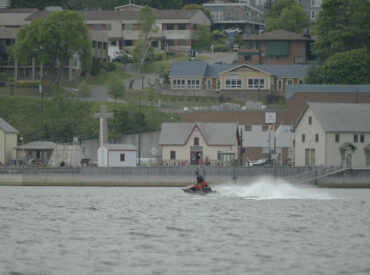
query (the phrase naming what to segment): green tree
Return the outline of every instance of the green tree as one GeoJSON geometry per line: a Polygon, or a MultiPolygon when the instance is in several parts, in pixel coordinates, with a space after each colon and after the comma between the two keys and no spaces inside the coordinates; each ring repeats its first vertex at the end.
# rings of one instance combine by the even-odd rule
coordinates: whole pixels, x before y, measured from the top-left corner
{"type": "Polygon", "coordinates": [[[114,99],[115,100],[117,100],[117,98],[123,98],[125,94],[126,89],[124,84],[120,78],[118,77],[111,77],[108,81],[108,95],[114,99]]]}
{"type": "Polygon", "coordinates": [[[213,20],[212,22],[212,17],[210,11],[202,6],[201,4],[187,4],[189,5],[184,5],[183,9],[200,9],[208,18],[211,22],[212,24],[213,20]]]}
{"type": "Polygon", "coordinates": [[[295,0],[278,0],[272,4],[271,8],[265,12],[264,16],[265,18],[266,26],[265,30],[270,31],[278,29],[283,29],[292,32],[301,33],[303,29],[309,27],[309,19],[304,11],[303,6],[299,5],[295,0]]]}
{"type": "Polygon", "coordinates": [[[81,81],[79,85],[78,86],[78,97],[85,98],[89,97],[91,96],[91,92],[90,88],[87,83],[86,81],[81,81]]]}
{"type": "Polygon", "coordinates": [[[88,33],[87,28],[82,19],[76,12],[66,10],[53,13],[45,18],[32,21],[30,25],[27,25],[20,29],[17,35],[17,43],[9,49],[10,56],[25,65],[29,63],[33,57],[38,65],[44,64],[51,69],[55,68],[54,79],[58,87],[59,80],[61,79],[64,66],[68,65],[70,59],[77,54],[81,61],[84,68],[88,67],[91,57],[90,43],[88,39],[88,33]]]}
{"type": "Polygon", "coordinates": [[[157,32],[157,30],[155,27],[155,18],[153,13],[151,9],[147,6],[139,10],[138,17],[138,23],[140,27],[139,39],[133,51],[133,66],[141,76],[142,80],[142,89],[144,84],[144,74],[150,71],[150,66],[153,61],[153,49],[151,45],[152,40],[149,34],[157,32]]]}
{"type": "Polygon", "coordinates": [[[314,63],[311,63],[307,70],[306,75],[304,80],[305,84],[318,84],[320,83],[319,74],[319,68],[320,68],[317,62],[312,62],[314,63]]]}
{"type": "Polygon", "coordinates": [[[370,57],[365,49],[356,49],[343,52],[339,52],[335,54],[328,58],[324,65],[320,68],[319,73],[319,77],[322,83],[329,84],[366,84],[370,83],[370,57]]]}
{"type": "Polygon", "coordinates": [[[359,48],[366,48],[369,52],[370,38],[370,0],[327,0],[322,2],[320,14],[317,21],[316,34],[318,36],[313,46],[313,52],[319,59],[322,62],[332,55],[337,53],[359,48]]]}
{"type": "Polygon", "coordinates": [[[219,30],[213,30],[212,35],[213,40],[221,42],[223,42],[227,39],[227,35],[221,31],[219,30]]]}
{"type": "Polygon", "coordinates": [[[196,29],[193,34],[193,41],[192,46],[194,49],[201,50],[209,49],[209,48],[211,45],[211,36],[209,28],[205,25],[198,25],[196,29]]]}

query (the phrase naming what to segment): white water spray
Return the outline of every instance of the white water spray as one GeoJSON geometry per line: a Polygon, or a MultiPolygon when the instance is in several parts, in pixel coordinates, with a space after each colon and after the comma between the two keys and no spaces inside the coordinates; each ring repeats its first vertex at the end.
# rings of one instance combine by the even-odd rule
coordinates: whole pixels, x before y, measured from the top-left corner
{"type": "Polygon", "coordinates": [[[249,199],[265,200],[266,199],[333,199],[326,190],[317,188],[312,186],[302,185],[299,186],[291,184],[286,181],[279,179],[267,177],[262,177],[264,178],[259,178],[251,184],[245,184],[241,183],[235,184],[230,184],[220,185],[214,188],[222,196],[233,197],[237,197],[249,199]]]}

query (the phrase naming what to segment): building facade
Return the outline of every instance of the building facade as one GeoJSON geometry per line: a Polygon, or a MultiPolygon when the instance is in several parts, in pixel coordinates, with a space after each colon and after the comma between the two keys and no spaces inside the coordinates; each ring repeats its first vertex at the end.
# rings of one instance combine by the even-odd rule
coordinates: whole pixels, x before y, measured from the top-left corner
{"type": "Polygon", "coordinates": [[[252,35],[243,39],[243,47],[238,53],[238,63],[241,64],[285,64],[306,64],[310,58],[309,50],[310,48],[310,44],[313,40],[309,37],[290,32],[283,30],[277,30],[256,35],[252,35]]]}
{"type": "Polygon", "coordinates": [[[130,144],[105,144],[98,148],[98,167],[136,167],[137,161],[137,148],[130,144]]]}
{"type": "Polygon", "coordinates": [[[14,148],[17,146],[17,137],[19,133],[18,131],[4,120],[0,117],[0,163],[3,165],[8,165],[12,162],[10,161],[16,159],[16,152],[14,148]]]}
{"type": "Polygon", "coordinates": [[[239,144],[238,123],[163,123],[160,136],[159,143],[162,147],[162,163],[165,165],[206,165],[229,166],[233,165],[234,161],[238,160],[238,148],[239,144]]]}
{"type": "Polygon", "coordinates": [[[359,168],[370,167],[370,104],[336,103],[319,103],[309,102],[294,127],[295,135],[295,166],[341,166],[351,168],[359,168]]]}

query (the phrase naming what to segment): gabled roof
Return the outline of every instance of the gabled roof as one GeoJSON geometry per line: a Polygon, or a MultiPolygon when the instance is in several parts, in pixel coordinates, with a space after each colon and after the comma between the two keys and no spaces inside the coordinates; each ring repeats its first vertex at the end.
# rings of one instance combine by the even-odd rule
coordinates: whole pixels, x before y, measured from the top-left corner
{"type": "Polygon", "coordinates": [[[325,131],[328,132],[347,132],[370,133],[370,104],[341,103],[330,103],[308,102],[308,103],[300,118],[297,120],[295,128],[298,125],[304,114],[308,108],[312,111],[325,131]]]}
{"type": "Polygon", "coordinates": [[[163,123],[160,135],[159,142],[160,145],[185,145],[190,136],[193,132],[195,128],[198,128],[205,141],[209,145],[236,145],[236,134],[238,127],[238,123],[163,123]]]}
{"type": "Polygon", "coordinates": [[[260,71],[270,75],[272,74],[259,68],[257,68],[254,64],[253,66],[248,64],[242,64],[240,65],[236,65],[233,67],[232,67],[229,69],[222,72],[221,73],[229,72],[233,71],[238,70],[241,68],[246,67],[252,70],[256,71],[260,71]]]}
{"type": "MultiPolygon", "coordinates": [[[[116,20],[137,20],[138,15],[138,11],[130,10],[122,10],[124,11],[116,10],[95,10],[91,11],[76,11],[84,20],[103,20],[107,21],[116,20]]],[[[176,10],[152,10],[153,13],[156,19],[190,19],[196,14],[202,11],[192,9],[182,10],[178,9],[176,10]]],[[[30,16],[25,19],[26,21],[30,21],[41,18],[44,18],[53,12],[47,11],[40,11],[30,16]]]]}
{"type": "Polygon", "coordinates": [[[289,32],[281,29],[279,30],[275,30],[270,32],[266,32],[261,34],[253,35],[247,37],[242,40],[246,41],[267,40],[313,40],[310,38],[308,38],[302,35],[293,32],[289,32]]]}
{"type": "Polygon", "coordinates": [[[207,69],[208,63],[204,61],[174,61],[171,68],[169,75],[169,77],[204,77],[207,69]]]}
{"type": "Polygon", "coordinates": [[[17,130],[4,120],[0,117],[0,129],[1,129],[6,133],[14,133],[18,134],[20,132],[17,130]]]}
{"type": "Polygon", "coordinates": [[[309,65],[300,65],[296,64],[292,65],[271,65],[266,64],[262,65],[250,65],[255,68],[256,68],[265,72],[267,72],[279,78],[304,78],[306,75],[307,70],[309,67],[309,65]]]}
{"type": "Polygon", "coordinates": [[[47,141],[35,141],[26,144],[15,147],[15,149],[35,150],[51,150],[55,149],[56,145],[56,143],[47,141]]]}
{"type": "Polygon", "coordinates": [[[206,75],[204,75],[208,78],[215,78],[219,76],[219,74],[223,72],[231,69],[236,67],[238,65],[232,64],[212,64],[207,66],[206,75]]]}
{"type": "Polygon", "coordinates": [[[363,93],[370,93],[370,85],[288,85],[286,88],[285,95],[285,99],[289,99],[294,96],[295,93],[356,93],[354,92],[363,93]]]}

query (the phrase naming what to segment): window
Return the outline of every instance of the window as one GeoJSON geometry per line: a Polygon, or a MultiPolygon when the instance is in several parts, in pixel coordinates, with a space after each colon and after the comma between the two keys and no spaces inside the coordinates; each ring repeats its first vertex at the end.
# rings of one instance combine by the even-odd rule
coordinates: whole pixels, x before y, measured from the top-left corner
{"type": "Polygon", "coordinates": [[[315,142],[318,143],[319,141],[319,134],[315,134],[315,142]]]}
{"type": "Polygon", "coordinates": [[[225,88],[239,89],[242,88],[242,80],[240,79],[226,79],[225,82],[225,88]]]}
{"type": "Polygon", "coordinates": [[[311,12],[311,19],[314,20],[316,19],[316,12],[317,11],[313,10],[311,12]]]}
{"type": "Polygon", "coordinates": [[[304,64],[304,60],[303,56],[294,56],[294,64],[304,64]]]}
{"type": "Polygon", "coordinates": [[[151,46],[154,48],[158,48],[158,43],[159,45],[158,40],[155,40],[151,42],[151,46]]]}
{"type": "Polygon", "coordinates": [[[120,154],[120,161],[123,162],[125,161],[125,154],[120,154]]]}
{"type": "Polygon", "coordinates": [[[298,82],[299,85],[303,85],[304,84],[304,80],[303,79],[299,79],[298,82]]]}
{"type": "Polygon", "coordinates": [[[358,135],[356,134],[354,134],[353,139],[354,143],[357,143],[358,141],[358,135]]]}
{"type": "Polygon", "coordinates": [[[124,43],[125,46],[133,46],[133,40],[125,40],[124,43]]]}
{"type": "Polygon", "coordinates": [[[264,88],[265,86],[265,81],[264,79],[250,78],[248,80],[248,88],[264,88]]]}
{"type": "Polygon", "coordinates": [[[311,125],[312,125],[312,117],[310,115],[308,118],[308,124],[311,125]]]}
{"type": "Polygon", "coordinates": [[[125,30],[132,30],[133,28],[133,24],[125,24],[125,30]]]}
{"type": "Polygon", "coordinates": [[[174,46],[175,43],[173,42],[176,40],[167,40],[167,45],[170,46],[174,46]]]}
{"type": "Polygon", "coordinates": [[[288,79],[287,82],[288,85],[293,85],[294,83],[295,82],[291,79],[288,79]]]}
{"type": "Polygon", "coordinates": [[[262,131],[266,132],[267,130],[268,132],[269,126],[270,125],[263,125],[262,127],[262,131]]]}
{"type": "Polygon", "coordinates": [[[244,128],[245,131],[251,131],[252,129],[251,125],[245,125],[244,128]]]}
{"type": "Polygon", "coordinates": [[[245,61],[251,61],[252,59],[253,58],[249,55],[245,55],[244,57],[245,61]]]}
{"type": "Polygon", "coordinates": [[[335,134],[335,143],[339,143],[340,141],[340,135],[339,134],[335,134]]]}
{"type": "Polygon", "coordinates": [[[200,138],[196,137],[194,139],[194,146],[199,146],[199,139],[200,138]]]}
{"type": "Polygon", "coordinates": [[[183,40],[177,40],[177,45],[180,46],[186,46],[186,44],[187,40],[181,39],[183,40]]]}
{"type": "Polygon", "coordinates": [[[302,143],[306,142],[305,141],[305,134],[302,134],[301,140],[302,138],[302,143]]]}
{"type": "Polygon", "coordinates": [[[364,143],[365,139],[365,137],[362,133],[360,136],[360,143],[364,143]]]}
{"type": "Polygon", "coordinates": [[[174,24],[167,24],[167,30],[174,30],[174,24]]]}
{"type": "Polygon", "coordinates": [[[178,24],[178,30],[185,30],[186,29],[186,25],[184,24],[178,24]]]}
{"type": "Polygon", "coordinates": [[[112,25],[110,24],[106,24],[105,26],[107,31],[111,31],[112,27],[112,25]]]}
{"type": "Polygon", "coordinates": [[[221,80],[217,79],[217,89],[220,89],[220,81],[221,80]]]}
{"type": "Polygon", "coordinates": [[[170,159],[176,159],[176,151],[170,151],[170,159]]]}
{"type": "Polygon", "coordinates": [[[246,45],[246,49],[259,49],[260,47],[260,43],[258,42],[247,42],[246,45]]]}

